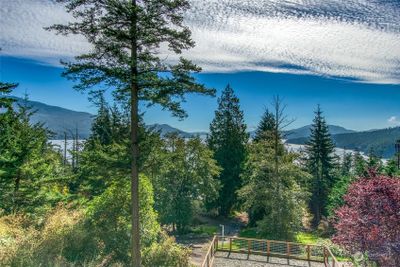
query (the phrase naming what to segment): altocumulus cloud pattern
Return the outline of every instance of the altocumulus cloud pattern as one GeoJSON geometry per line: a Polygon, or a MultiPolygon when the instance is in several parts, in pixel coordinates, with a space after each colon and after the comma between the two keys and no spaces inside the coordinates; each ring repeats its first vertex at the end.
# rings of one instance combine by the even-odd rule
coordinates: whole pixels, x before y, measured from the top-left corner
{"type": "MultiPolygon", "coordinates": [[[[186,16],[186,23],[191,29],[197,46],[185,55],[203,67],[205,72],[259,71],[319,75],[346,78],[359,82],[390,84],[400,84],[400,1],[395,0],[211,0],[190,0],[192,7],[186,16]]],[[[3,54],[30,58],[57,65],[60,58],[68,59],[91,48],[84,39],[77,37],[67,38],[44,31],[42,27],[57,23],[62,23],[71,19],[61,6],[50,0],[0,0],[0,45],[3,49],[3,54]]],[[[176,60],[164,50],[167,60],[176,60]]]]}

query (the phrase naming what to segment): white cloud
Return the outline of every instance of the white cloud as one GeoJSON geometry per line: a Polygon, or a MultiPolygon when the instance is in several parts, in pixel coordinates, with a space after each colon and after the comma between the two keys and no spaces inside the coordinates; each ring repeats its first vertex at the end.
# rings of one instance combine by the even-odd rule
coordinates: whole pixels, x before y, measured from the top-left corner
{"type": "MultiPolygon", "coordinates": [[[[400,84],[400,7],[397,3],[360,0],[332,0],[328,1],[316,0],[294,0],[290,1],[266,0],[191,0],[192,8],[186,17],[186,22],[192,30],[197,46],[185,54],[209,72],[258,71],[303,74],[313,74],[349,78],[364,82],[400,84]]],[[[57,23],[65,22],[71,19],[58,4],[44,0],[3,0],[0,11],[0,44],[8,54],[33,58],[52,63],[57,62],[60,57],[69,58],[88,49],[89,45],[81,38],[56,36],[52,33],[44,31],[42,27],[57,23]]]]}
{"type": "Polygon", "coordinates": [[[399,119],[395,116],[391,116],[388,120],[388,122],[389,124],[397,126],[400,125],[400,119],[399,119]]]}

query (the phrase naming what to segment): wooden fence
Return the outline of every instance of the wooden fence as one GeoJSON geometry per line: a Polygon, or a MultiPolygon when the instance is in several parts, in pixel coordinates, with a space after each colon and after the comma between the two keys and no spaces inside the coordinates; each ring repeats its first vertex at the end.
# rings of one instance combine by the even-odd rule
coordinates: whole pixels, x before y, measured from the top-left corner
{"type": "Polygon", "coordinates": [[[319,262],[324,263],[326,267],[343,267],[336,259],[329,248],[325,246],[301,244],[292,242],[269,240],[247,238],[231,237],[214,236],[201,267],[212,267],[215,254],[218,251],[232,253],[240,253],[249,255],[258,255],[270,257],[275,257],[289,259],[303,260],[311,262],[319,262]]]}

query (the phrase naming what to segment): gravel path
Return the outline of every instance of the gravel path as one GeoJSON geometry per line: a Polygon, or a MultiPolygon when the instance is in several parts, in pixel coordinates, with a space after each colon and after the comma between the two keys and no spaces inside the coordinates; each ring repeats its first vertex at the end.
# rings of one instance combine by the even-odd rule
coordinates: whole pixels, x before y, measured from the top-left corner
{"type": "Polygon", "coordinates": [[[322,263],[313,263],[315,262],[308,263],[307,261],[291,260],[284,259],[276,258],[268,258],[264,256],[250,255],[249,260],[246,254],[232,253],[230,255],[226,252],[217,252],[214,262],[214,267],[289,267],[287,266],[296,267],[322,267],[325,265],[322,263]]]}
{"type": "MultiPolygon", "coordinates": [[[[190,236],[183,236],[175,238],[179,244],[183,245],[192,249],[191,257],[190,262],[195,266],[200,266],[204,259],[206,253],[210,245],[210,243],[213,237],[211,236],[206,237],[190,236]]],[[[225,219],[227,218],[213,218],[205,216],[198,216],[198,219],[205,225],[210,225],[217,226],[219,229],[222,223],[225,227],[225,235],[233,236],[237,236],[241,229],[245,224],[243,217],[234,218],[225,219]]]]}

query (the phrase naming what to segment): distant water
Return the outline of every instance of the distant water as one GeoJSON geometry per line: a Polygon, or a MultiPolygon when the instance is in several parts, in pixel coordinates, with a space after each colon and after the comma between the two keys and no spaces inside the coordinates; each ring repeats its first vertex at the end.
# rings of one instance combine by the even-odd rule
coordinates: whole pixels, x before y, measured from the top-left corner
{"type": "MultiPolygon", "coordinates": [[[[285,143],[285,146],[288,151],[293,152],[300,153],[305,151],[305,145],[302,145],[285,143]]],[[[334,154],[338,156],[341,159],[343,159],[344,154],[350,154],[354,155],[356,152],[353,150],[339,148],[335,148],[334,154]]],[[[50,143],[53,144],[54,148],[62,153],[64,153],[64,145],[65,141],[63,140],[50,140],[50,143]]],[[[73,142],[73,140],[68,140],[66,141],[67,153],[67,158],[71,160],[71,155],[70,151],[72,150],[73,142]]],[[[79,147],[79,149],[82,149],[86,140],[82,139],[78,141],[79,147]]],[[[366,159],[368,158],[364,153],[360,152],[361,155],[366,159]]],[[[384,164],[387,160],[383,159],[384,164]]]]}
{"type": "MultiPolygon", "coordinates": [[[[53,146],[55,150],[60,152],[63,154],[64,154],[65,142],[64,140],[49,140],[49,141],[53,146]]],[[[67,155],[67,159],[69,160],[71,159],[71,155],[70,151],[72,150],[73,146],[73,140],[66,140],[67,155]]],[[[80,151],[83,147],[86,140],[82,139],[83,140],[78,140],[78,147],[80,151]]]]}

